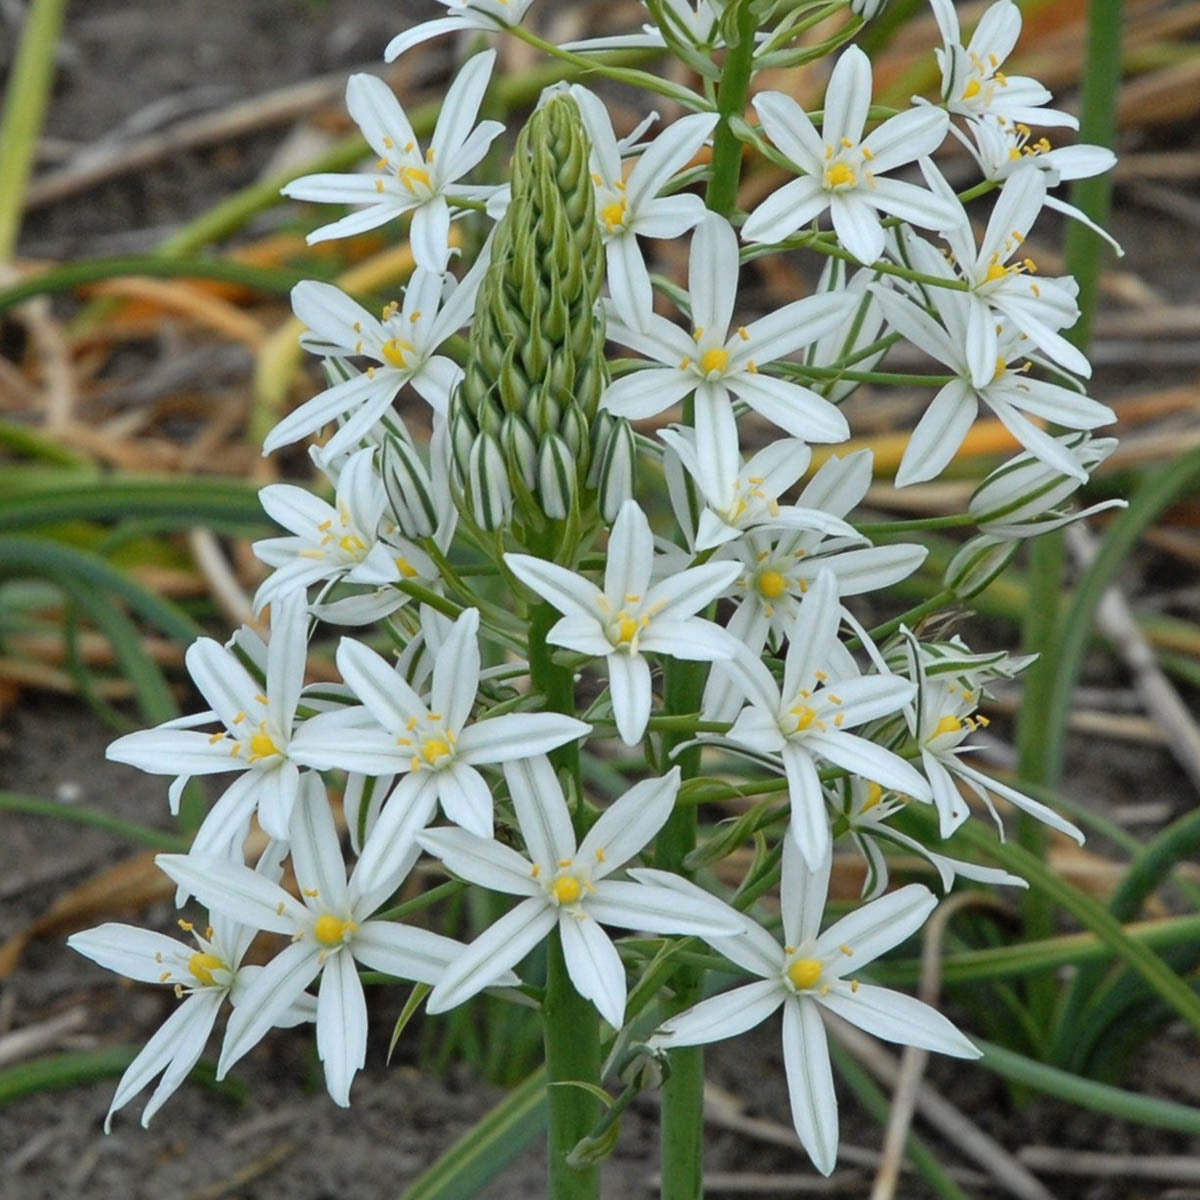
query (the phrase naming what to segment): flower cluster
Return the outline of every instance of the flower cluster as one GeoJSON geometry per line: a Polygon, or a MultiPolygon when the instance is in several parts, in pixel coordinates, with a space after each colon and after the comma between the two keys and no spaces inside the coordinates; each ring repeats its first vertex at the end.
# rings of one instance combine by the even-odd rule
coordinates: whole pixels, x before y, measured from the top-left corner
{"type": "MultiPolygon", "coordinates": [[[[964,48],[951,0],[935,0],[943,97],[877,118],[869,58],[845,38],[880,5],[851,3],[817,122],[785,91],[746,94],[758,123],[730,119],[721,62],[740,54],[746,75],[800,60],[794,7],[734,46],[728,4],[656,0],[641,33],[545,49],[606,74],[605,49],[637,47],[676,54],[706,86],[660,85],[688,113],[650,138],[647,123],[618,138],[601,94],[578,83],[549,88],[516,144],[509,184],[471,182],[504,126],[481,121],[497,53],[475,53],[452,82],[426,149],[390,88],[370,74],[351,78],[346,104],[378,159],[362,174],[304,176],[284,190],[293,199],[356,206],[309,236],[317,242],[404,221],[416,264],[402,296],[375,315],[328,283],[299,283],[292,301],[330,385],[282,419],[266,440],[267,452],[323,434],[312,458],[330,482],[331,503],[291,484],[263,488],[262,506],[288,532],[253,547],[269,571],[254,600],[270,631],[196,642],[186,664],[209,710],[114,742],[109,757],[169,777],[173,805],[191,776],[232,775],[185,855],[161,856],[162,870],[213,915],[196,946],[117,924],[76,935],[71,944],[101,964],[187,997],[121,1080],[113,1111],[161,1073],[145,1122],[194,1065],[226,999],[232,1003],[217,1065],[220,1078],[274,1027],[312,1019],[330,1096],[344,1106],[366,1055],[367,1005],[358,967],[429,986],[428,1013],[445,1012],[489,988],[541,1002],[551,987],[521,965],[548,938],[575,990],[615,1034],[642,1017],[638,1036],[654,1054],[737,1035],[780,1008],[793,1123],[817,1168],[834,1168],[838,1120],[822,1010],[889,1040],[971,1058],[975,1047],[931,1007],[870,983],[870,962],[920,929],[937,900],[920,882],[889,890],[888,849],[919,854],[948,889],[957,877],[1019,886],[1020,879],[935,850],[904,814],[928,805],[942,838],[1000,800],[1075,838],[1071,823],[975,766],[965,740],[988,724],[978,708],[991,681],[1013,676],[1027,661],[930,638],[899,620],[872,632],[856,617],[851,598],[888,589],[923,565],[925,548],[898,535],[874,545],[855,516],[874,475],[870,451],[837,452],[852,433],[843,404],[901,338],[933,358],[942,375],[898,465],[897,487],[935,479],[951,462],[983,404],[1025,449],[982,483],[960,523],[977,531],[946,577],[960,597],[1025,537],[1075,518],[1062,506],[1113,446],[1089,435],[1114,415],[1084,393],[1089,363],[1063,336],[1079,314],[1072,279],[1040,276],[1025,241],[1046,206],[1080,216],[1048,193],[1058,182],[1107,169],[1108,151],[1033,141],[1030,126],[1071,126],[1038,83],[1002,72],[1021,25],[1011,0],[991,6],[964,48]],[[698,938],[754,980],[653,1025],[630,1007],[630,980],[648,966],[644,939],[614,944],[607,929],[698,938]],[[696,799],[758,796],[749,820],[701,847],[708,862],[764,831],[763,849],[734,901],[700,885],[663,838],[696,799]],[[387,909],[422,856],[460,881],[519,899],[468,946],[387,909]],[[743,263],[777,251],[803,251],[815,265],[812,294],[765,313],[738,291],[743,263]],[[971,148],[994,204],[983,235],[931,157],[952,136],[971,148]],[[714,201],[750,148],[794,175],[745,215],[714,201]],[[861,855],[868,869],[862,904],[832,924],[824,918],[834,850],[861,855]],[[347,629],[334,654],[342,683],[305,686],[307,645],[319,625],[347,629]],[[604,799],[583,786],[581,759],[630,758],[641,781],[604,799]],[[653,240],[690,238],[686,289],[655,279],[645,257],[653,240]],[[286,939],[263,968],[240,965],[257,932],[286,939]],[[749,902],[778,879],[782,928],[749,902]],[[269,842],[247,863],[255,821],[269,842]]],[[[528,0],[438,0],[448,12],[393,39],[389,61],[428,39],[465,30],[523,37],[528,0]]]]}

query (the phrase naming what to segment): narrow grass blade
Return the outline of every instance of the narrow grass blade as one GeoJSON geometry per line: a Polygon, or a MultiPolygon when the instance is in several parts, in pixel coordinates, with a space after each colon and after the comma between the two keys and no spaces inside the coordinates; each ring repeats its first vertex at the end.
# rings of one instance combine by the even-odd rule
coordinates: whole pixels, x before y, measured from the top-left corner
{"type": "Polygon", "coordinates": [[[159,850],[184,853],[190,845],[190,839],[121,819],[99,810],[77,805],[67,805],[38,797],[0,790],[0,811],[17,812],[100,829],[159,850]]]}

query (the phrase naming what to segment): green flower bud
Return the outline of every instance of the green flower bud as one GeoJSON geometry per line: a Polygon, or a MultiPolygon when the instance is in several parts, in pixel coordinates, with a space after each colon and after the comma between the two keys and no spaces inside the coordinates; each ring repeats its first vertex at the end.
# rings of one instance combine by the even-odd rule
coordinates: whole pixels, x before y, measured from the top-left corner
{"type": "Polygon", "coordinates": [[[522,417],[512,412],[505,414],[501,424],[500,442],[510,476],[519,476],[526,489],[531,491],[536,487],[538,468],[538,444],[522,417]]]}
{"type": "Polygon", "coordinates": [[[495,530],[504,527],[511,519],[513,496],[500,447],[491,435],[482,432],[475,440],[471,448],[468,466],[467,481],[474,520],[483,530],[495,530]]]}
{"type": "Polygon", "coordinates": [[[537,461],[538,488],[543,510],[547,516],[561,521],[567,517],[575,500],[577,488],[577,467],[574,457],[565,442],[558,435],[550,434],[543,439],[538,448],[537,461]]]}
{"type": "Polygon", "coordinates": [[[438,525],[438,513],[431,479],[414,446],[410,443],[396,436],[389,436],[384,444],[382,454],[382,478],[393,520],[406,537],[414,539],[432,536],[438,525]]]}
{"type": "Polygon", "coordinates": [[[965,601],[978,594],[1006,569],[1016,553],[1019,544],[1016,540],[1003,539],[987,534],[980,534],[966,542],[954,555],[945,570],[943,583],[946,588],[953,591],[956,599],[965,601]]]}

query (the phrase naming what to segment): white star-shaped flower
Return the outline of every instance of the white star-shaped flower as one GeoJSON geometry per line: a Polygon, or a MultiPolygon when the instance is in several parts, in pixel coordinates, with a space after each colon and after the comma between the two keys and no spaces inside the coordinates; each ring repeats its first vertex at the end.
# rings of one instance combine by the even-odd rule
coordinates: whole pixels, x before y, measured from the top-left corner
{"type": "Polygon", "coordinates": [[[737,238],[728,222],[712,213],[699,224],[693,236],[689,260],[689,291],[692,334],[646,308],[627,307],[634,298],[615,293],[608,336],[663,364],[629,373],[613,382],[601,396],[601,407],[634,421],[652,417],[694,393],[697,456],[705,471],[718,478],[728,457],[728,446],[737,446],[737,433],[730,393],[787,433],[810,442],[838,442],[850,436],[845,418],[834,405],[807,388],[765,373],[771,363],[846,323],[860,299],[845,293],[826,293],[799,300],[730,333],[740,267],[737,238]]]}
{"type": "Polygon", "coordinates": [[[821,570],[802,602],[790,634],[781,688],[761,659],[744,651],[723,665],[750,701],[727,734],[728,741],[780,761],[787,778],[793,817],[788,831],[814,870],[829,852],[831,838],[827,804],[816,764],[820,758],[861,777],[925,801],[932,799],[929,785],[917,770],[899,756],[848,730],[898,710],[914,696],[915,685],[895,675],[861,675],[837,636],[842,614],[835,580],[831,572],[821,570]]]}
{"type": "Polygon", "coordinates": [[[547,643],[607,660],[613,713],[620,736],[630,746],[641,740],[649,718],[652,701],[651,673],[644,652],[703,662],[730,657],[734,643],[719,626],[693,615],[722,593],[739,571],[736,563],[710,563],[684,570],[653,584],[654,539],[645,516],[633,500],[623,503],[610,535],[603,589],[565,568],[528,555],[505,553],[505,564],[522,582],[564,615],[546,634],[547,643]]]}
{"type": "Polygon", "coordinates": [[[385,62],[392,62],[410,48],[445,34],[500,31],[520,23],[534,0],[435,0],[450,12],[448,16],[419,23],[393,38],[385,49],[384,56],[385,62]]]}
{"type": "Polygon", "coordinates": [[[552,765],[543,757],[505,765],[504,770],[528,856],[501,844],[457,829],[428,830],[419,836],[420,844],[458,876],[492,890],[525,897],[516,907],[479,936],[448,969],[426,1003],[430,1014],[445,1011],[472,997],[517,963],[554,928],[558,928],[568,972],[578,993],[593,1003],[607,1022],[618,1030],[623,1023],[626,995],[624,967],[602,924],[657,933],[735,935],[739,925],[724,905],[706,895],[682,897],[658,885],[608,879],[655,836],[672,812],[680,778],[679,770],[636,784],[599,817],[580,844],[576,842],[570,814],[552,765]]]}
{"type": "Polygon", "coordinates": [[[369,206],[313,231],[306,239],[311,243],[366,232],[404,214],[411,214],[410,244],[417,265],[434,272],[444,272],[449,252],[449,233],[454,199],[486,200],[496,189],[463,185],[456,182],[482,160],[492,142],[505,128],[499,121],[484,121],[471,130],[490,79],[496,55],[492,49],[471,57],[447,90],[429,147],[423,154],[408,119],[388,84],[374,75],[352,74],[347,86],[347,108],[378,158],[376,174],[316,174],[295,179],[281,190],[292,199],[330,203],[364,204],[369,206]]]}
{"type": "Polygon", "coordinates": [[[941,230],[956,219],[956,211],[941,198],[916,185],[885,177],[889,172],[933,153],[944,140],[949,122],[945,111],[923,104],[886,120],[864,138],[863,132],[871,102],[872,80],[870,61],[860,49],[851,45],[842,55],[831,74],[825,98],[822,130],[819,135],[803,108],[786,93],[763,92],[752,101],[769,139],[805,173],[767,198],[748,218],[741,231],[745,241],[778,243],[829,209],[835,232],[844,248],[866,265],[875,262],[884,251],[886,240],[879,213],[886,213],[927,229],[941,230]]]}
{"type": "MultiPolygon", "coordinates": [[[[878,1038],[963,1058],[978,1058],[980,1053],[947,1019],[926,1004],[896,991],[858,982],[854,974],[919,929],[937,904],[926,887],[914,883],[869,902],[820,933],[832,860],[829,852],[811,869],[790,838],[784,841],[781,907],[785,944],[781,947],[761,926],[741,913],[738,937],[701,936],[722,954],[760,980],[707,1000],[665,1022],[651,1039],[651,1046],[663,1049],[708,1043],[746,1032],[783,1007],[783,1049],[792,1116],[796,1132],[817,1169],[828,1176],[837,1161],[838,1110],[821,1010],[825,1009],[878,1038]]],[[[676,890],[681,897],[703,892],[682,878],[659,871],[634,870],[635,878],[676,890]]]]}
{"type": "Polygon", "coordinates": [[[121,737],[108,747],[107,757],[154,774],[176,775],[169,792],[172,811],[176,811],[183,788],[191,776],[240,771],[242,775],[213,806],[197,833],[196,842],[203,852],[238,855],[255,810],[264,829],[273,839],[288,840],[290,818],[300,784],[300,769],[290,750],[306,664],[307,625],[303,592],[280,597],[273,606],[271,634],[266,653],[265,683],[259,683],[233,651],[208,638],[200,638],[188,648],[185,661],[194,682],[213,709],[121,737]],[[217,721],[225,728],[208,735],[190,727],[217,721]]]}
{"type": "Polygon", "coordinates": [[[294,287],[291,300],[297,316],[310,330],[300,340],[305,348],[339,362],[346,357],[365,358],[373,363],[363,371],[351,373],[347,366],[341,373],[350,375],[296,408],[274,427],[264,440],[264,454],[269,454],[336,421],[341,424],[322,450],[327,458],[355,448],[389,410],[400,389],[410,384],[438,414],[446,414],[450,395],[463,373],[449,357],[435,353],[441,344],[471,319],[479,285],[486,271],[489,255],[484,253],[444,302],[445,274],[417,269],[407,285],[402,305],[390,305],[378,320],[333,285],[308,280],[294,287]]]}
{"type": "Polygon", "coordinates": [[[217,1071],[219,1080],[287,1013],[319,974],[321,979],[316,1006],[317,1046],[331,1099],[347,1107],[353,1077],[365,1061],[367,1034],[366,1002],[356,963],[407,980],[435,985],[448,965],[462,954],[463,944],[426,930],[369,918],[404,879],[407,866],[367,885],[361,878],[361,862],[347,882],[339,838],[319,776],[310,775],[293,830],[292,860],[301,899],[243,865],[196,855],[159,855],[156,861],[166,874],[212,909],[260,929],[290,936],[292,942],[251,980],[228,1022],[217,1071]]]}

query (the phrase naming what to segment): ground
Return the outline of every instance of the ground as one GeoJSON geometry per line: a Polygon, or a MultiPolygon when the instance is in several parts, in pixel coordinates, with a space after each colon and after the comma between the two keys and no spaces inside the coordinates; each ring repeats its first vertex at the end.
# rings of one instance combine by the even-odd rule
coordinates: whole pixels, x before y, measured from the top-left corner
{"type": "MultiPolygon", "coordinates": [[[[98,1200],[161,1197],[323,1200],[346,1196],[395,1196],[501,1094],[457,1066],[438,1078],[415,1070],[415,1030],[386,1066],[386,1033],[404,997],[380,999],[369,1058],[346,1113],[333,1106],[324,1092],[308,1034],[274,1035],[236,1071],[246,1093],[240,1100],[196,1084],[183,1087],[145,1133],[137,1124],[137,1103],[121,1113],[109,1137],[100,1130],[113,1079],[30,1096],[6,1105],[0,1128],[0,1198],[22,1200],[88,1195],[98,1200]]],[[[415,1],[384,6],[370,0],[178,0],[168,15],[148,0],[91,0],[70,10],[48,128],[47,153],[67,166],[114,131],[172,113],[200,111],[306,79],[374,63],[406,13],[427,11],[415,1]]],[[[191,150],[33,211],[23,231],[23,255],[59,259],[145,249],[263,170],[291,126],[284,124],[220,146],[191,150]]],[[[164,782],[102,761],[109,733],[81,706],[29,692],[4,714],[0,726],[0,787],[83,804],[168,830],[164,782]]],[[[62,924],[31,942],[0,993],[0,1034],[68,1013],[70,1028],[51,1048],[88,1048],[143,1041],[171,1010],[171,997],[123,984],[64,949],[62,924]]],[[[1010,1150],[1031,1145],[1178,1155],[1200,1152],[1200,1141],[1104,1119],[1041,1100],[1018,1103],[989,1076],[941,1063],[930,1074],[946,1095],[1010,1150]]],[[[64,893],[136,853],[128,841],[105,833],[6,814],[0,844],[0,943],[21,933],[64,893]]],[[[1077,737],[1072,741],[1065,786],[1073,798],[1096,804],[1145,834],[1194,804],[1194,793],[1163,747],[1077,737]]],[[[800,1151],[714,1119],[706,1146],[711,1196],[769,1190],[768,1176],[800,1195],[816,1182],[800,1151]]],[[[1195,300],[1192,274],[1179,262],[1178,247],[1194,236],[1194,221],[1129,204],[1119,213],[1114,229],[1131,250],[1130,271],[1178,306],[1195,300]]],[[[746,1114],[789,1126],[781,1058],[773,1024],[756,1037],[711,1054],[710,1079],[743,1102],[746,1114]]],[[[1184,1029],[1169,1028],[1135,1065],[1128,1085],[1194,1105],[1200,1101],[1195,1043],[1184,1029]]],[[[605,1175],[607,1197],[650,1195],[656,1145],[653,1103],[630,1112],[605,1175]]],[[[1079,1178],[1045,1174],[1052,1195],[1081,1200],[1200,1196],[1200,1190],[1101,1174],[1079,1178]]],[[[872,1170],[855,1165],[854,1151],[878,1148],[879,1130],[845,1094],[843,1108],[844,1165],[831,1184],[840,1195],[865,1195],[872,1170]]],[[[1147,388],[1146,361],[1122,350],[1115,332],[1097,354],[1102,378],[1093,394],[1111,400],[1147,388]]],[[[481,1194],[493,1200],[516,1200],[542,1191],[540,1149],[519,1158],[481,1194]]],[[[1170,610],[1195,577],[1156,580],[1153,572],[1178,568],[1146,554],[1130,568],[1136,590],[1159,584],[1159,606],[1170,610]]],[[[134,905],[127,918],[167,930],[175,917],[168,894],[134,905]]],[[[1153,383],[1194,382],[1194,359],[1163,355],[1153,383]]],[[[1094,687],[1125,688],[1125,680],[1100,664],[1089,681],[1094,687]]],[[[420,68],[432,77],[441,68],[446,48],[434,43],[420,68]]],[[[907,1176],[899,1195],[922,1198],[922,1186],[907,1176]]],[[[973,1195],[992,1194],[977,1178],[967,1185],[973,1195]]],[[[945,1162],[962,1163],[955,1150],[942,1146],[945,1162]]],[[[127,872],[145,878],[136,861],[127,872]]]]}

